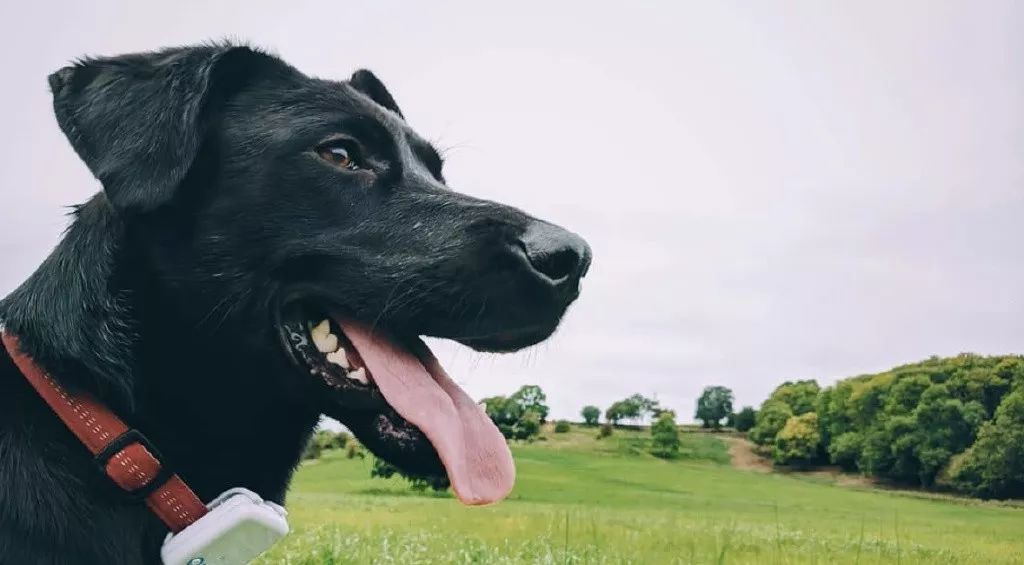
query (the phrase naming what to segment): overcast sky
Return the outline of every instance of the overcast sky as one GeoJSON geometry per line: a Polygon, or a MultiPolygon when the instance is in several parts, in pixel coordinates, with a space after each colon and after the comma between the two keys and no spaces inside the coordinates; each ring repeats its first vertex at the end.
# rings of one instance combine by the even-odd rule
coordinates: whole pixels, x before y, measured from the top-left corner
{"type": "Polygon", "coordinates": [[[250,2],[9,2],[0,7],[3,135],[0,141],[0,257],[0,294],[6,294],[31,272],[57,241],[65,222],[63,206],[81,201],[100,188],[63,138],[52,116],[45,76],[71,59],[235,36],[268,48],[309,74],[342,79],[359,67],[371,68],[387,83],[413,126],[448,152],[446,175],[454,189],[510,203],[577,231],[591,242],[596,257],[581,298],[554,339],[527,352],[509,356],[480,355],[447,343],[434,346],[451,373],[476,397],[512,391],[523,383],[545,388],[555,417],[574,416],[585,403],[601,405],[635,392],[654,395],[689,419],[702,386],[719,383],[734,388],[738,404],[758,404],[780,381],[810,377],[825,382],[935,355],[1024,351],[1024,253],[1021,249],[1024,193],[1024,3],[1008,1],[956,2],[514,2],[500,8],[489,2],[416,3],[292,1],[250,2]]]}

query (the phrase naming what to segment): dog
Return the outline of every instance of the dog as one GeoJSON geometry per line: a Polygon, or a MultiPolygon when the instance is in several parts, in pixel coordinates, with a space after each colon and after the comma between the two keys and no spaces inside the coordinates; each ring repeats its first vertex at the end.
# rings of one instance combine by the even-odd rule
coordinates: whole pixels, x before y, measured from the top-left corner
{"type": "MultiPolygon", "coordinates": [[[[457,496],[467,504],[487,504],[508,494],[515,472],[504,441],[479,407],[444,373],[419,336],[445,337],[482,352],[511,352],[542,342],[556,330],[591,263],[591,250],[581,237],[512,207],[456,193],[446,186],[440,152],[411,129],[391,94],[373,73],[363,69],[341,82],[307,76],[270,53],[245,45],[218,43],[79,61],[49,76],[57,124],[104,190],[74,209],[72,222],[55,250],[25,282],[0,302],[0,321],[24,353],[68,390],[96,398],[149,439],[205,503],[232,487],[245,487],[281,505],[303,449],[322,414],[343,422],[372,452],[413,476],[448,477],[457,496]]],[[[95,467],[90,454],[29,385],[7,351],[0,350],[0,563],[156,563],[168,529],[144,505],[125,499],[95,467]]]]}

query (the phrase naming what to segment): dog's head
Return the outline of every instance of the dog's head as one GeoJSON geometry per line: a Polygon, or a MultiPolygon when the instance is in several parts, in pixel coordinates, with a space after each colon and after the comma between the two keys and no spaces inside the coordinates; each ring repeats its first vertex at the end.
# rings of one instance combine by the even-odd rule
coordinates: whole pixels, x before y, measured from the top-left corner
{"type": "Polygon", "coordinates": [[[512,351],[538,343],[554,333],[590,264],[590,249],[580,237],[511,207],[462,195],[447,188],[438,151],[409,127],[391,94],[370,71],[358,71],[345,83],[310,78],[272,56],[245,47],[205,46],[81,62],[50,76],[58,122],[79,154],[103,185],[106,198],[130,227],[139,258],[175,306],[178,320],[235,353],[263,359],[275,377],[249,385],[300,392],[313,408],[345,422],[370,449],[413,474],[434,475],[446,470],[460,499],[474,504],[502,497],[511,486],[514,470],[503,439],[479,407],[447,377],[419,336],[447,337],[481,351],[512,351]]]}

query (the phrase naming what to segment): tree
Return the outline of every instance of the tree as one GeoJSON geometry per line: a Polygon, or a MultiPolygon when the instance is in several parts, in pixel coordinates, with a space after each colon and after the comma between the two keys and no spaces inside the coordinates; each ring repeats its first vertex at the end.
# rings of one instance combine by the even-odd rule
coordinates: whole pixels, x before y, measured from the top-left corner
{"type": "Polygon", "coordinates": [[[718,429],[722,419],[727,417],[732,411],[733,394],[731,390],[726,387],[720,386],[709,386],[704,389],[702,394],[697,402],[697,407],[695,417],[703,422],[705,428],[713,428],[718,429]]]}
{"type": "Polygon", "coordinates": [[[581,415],[586,426],[595,426],[598,424],[601,413],[600,409],[597,406],[589,405],[582,408],[581,415]]]}
{"type": "Polygon", "coordinates": [[[815,462],[818,457],[821,437],[818,427],[819,423],[816,413],[811,412],[789,418],[776,437],[773,450],[773,459],[776,463],[804,465],[815,462]]]}
{"type": "Polygon", "coordinates": [[[968,493],[985,498],[1024,498],[1024,390],[1018,389],[1004,397],[996,410],[994,419],[983,426],[976,441],[956,464],[951,473],[955,485],[968,493]]]}
{"type": "Polygon", "coordinates": [[[856,469],[858,460],[863,446],[863,438],[861,434],[857,432],[846,432],[836,438],[828,447],[828,451],[831,461],[846,470],[852,470],[856,469]]]}
{"type": "Polygon", "coordinates": [[[980,496],[1022,496],[1012,479],[995,479],[1013,475],[1014,447],[1022,443],[1022,438],[1007,430],[1020,429],[1020,424],[1005,426],[996,424],[1002,406],[1017,392],[1024,394],[1024,356],[984,357],[970,353],[950,358],[933,357],[921,362],[897,367],[883,373],[846,378],[821,391],[814,381],[786,382],[776,388],[757,414],[748,436],[760,445],[771,446],[781,460],[792,460],[793,433],[805,430],[789,418],[816,413],[820,437],[819,458],[826,453],[831,462],[869,475],[927,487],[937,484],[980,496]]]}
{"type": "Polygon", "coordinates": [[[540,434],[543,415],[547,415],[547,406],[543,404],[545,400],[544,393],[536,386],[524,386],[511,397],[497,396],[486,398],[481,401],[484,405],[485,411],[501,432],[506,439],[528,440],[540,434]]]}
{"type": "Polygon", "coordinates": [[[804,380],[792,382],[787,381],[775,389],[769,398],[786,403],[790,408],[794,415],[801,415],[815,410],[816,399],[821,389],[815,380],[804,380]]]}
{"type": "Polygon", "coordinates": [[[662,411],[658,399],[645,397],[639,394],[634,394],[626,400],[638,406],[638,418],[642,420],[646,417],[657,417],[662,411]]]}
{"type": "Polygon", "coordinates": [[[629,399],[615,402],[606,410],[605,419],[614,425],[618,425],[623,420],[640,418],[640,405],[629,399]]]}
{"type": "Polygon", "coordinates": [[[733,427],[740,432],[746,432],[752,428],[756,421],[756,411],[751,407],[747,406],[742,408],[739,412],[733,414],[731,418],[733,427]]]}
{"type": "Polygon", "coordinates": [[[672,410],[662,411],[651,427],[651,431],[653,439],[652,444],[651,453],[658,457],[665,458],[673,458],[678,455],[680,444],[679,434],[672,410]]]}
{"type": "Polygon", "coordinates": [[[645,397],[639,394],[634,394],[627,398],[613,403],[606,411],[606,420],[617,426],[621,421],[626,420],[642,421],[645,415],[652,415],[661,411],[657,400],[645,397]]]}
{"type": "Polygon", "coordinates": [[[750,439],[760,445],[770,445],[774,443],[776,434],[783,428],[793,413],[788,404],[777,400],[769,399],[763,403],[761,409],[756,413],[755,425],[749,432],[750,439]]]}
{"type": "Polygon", "coordinates": [[[886,413],[895,415],[911,413],[920,401],[923,393],[932,386],[932,381],[925,375],[909,375],[906,377],[895,380],[886,395],[885,408],[886,413]]]}
{"type": "Polygon", "coordinates": [[[516,430],[522,415],[522,410],[519,404],[504,396],[494,396],[486,398],[481,401],[484,405],[485,411],[505,438],[508,439],[513,439],[516,434],[516,430]]]}
{"type": "Polygon", "coordinates": [[[518,424],[514,435],[514,439],[523,440],[530,440],[540,434],[542,424],[538,413],[531,410],[524,413],[518,424]]]}
{"type": "Polygon", "coordinates": [[[524,385],[520,389],[510,396],[510,400],[518,404],[523,414],[530,411],[535,412],[539,418],[541,424],[545,423],[549,413],[549,409],[546,403],[546,396],[542,389],[536,385],[524,385]]]}
{"type": "Polygon", "coordinates": [[[1008,363],[1002,363],[990,368],[983,365],[973,367],[969,370],[957,372],[945,383],[953,396],[964,402],[976,401],[982,404],[987,410],[988,418],[993,415],[1002,398],[1010,390],[1011,381],[1004,377],[1012,378],[1014,371],[1008,363]]]}
{"type": "Polygon", "coordinates": [[[984,406],[979,400],[971,400],[966,405],[960,400],[952,397],[945,384],[934,384],[924,391],[913,413],[920,440],[917,451],[919,482],[925,486],[931,486],[939,472],[946,466],[952,456],[965,450],[973,441],[986,411],[984,406]]]}

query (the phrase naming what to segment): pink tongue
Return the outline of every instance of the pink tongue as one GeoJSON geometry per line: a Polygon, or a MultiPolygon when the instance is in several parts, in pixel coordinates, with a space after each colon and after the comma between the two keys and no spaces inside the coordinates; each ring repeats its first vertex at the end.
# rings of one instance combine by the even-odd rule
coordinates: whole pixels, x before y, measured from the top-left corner
{"type": "Polygon", "coordinates": [[[421,430],[430,441],[440,457],[456,495],[463,504],[476,505],[494,503],[508,495],[515,481],[515,467],[505,439],[487,415],[445,372],[424,343],[418,341],[419,356],[399,345],[380,332],[375,332],[357,322],[341,319],[338,323],[354,346],[386,400],[401,416],[421,430]]]}

